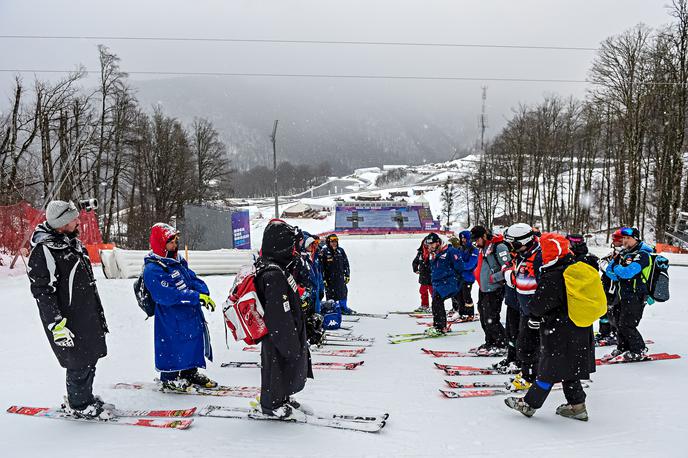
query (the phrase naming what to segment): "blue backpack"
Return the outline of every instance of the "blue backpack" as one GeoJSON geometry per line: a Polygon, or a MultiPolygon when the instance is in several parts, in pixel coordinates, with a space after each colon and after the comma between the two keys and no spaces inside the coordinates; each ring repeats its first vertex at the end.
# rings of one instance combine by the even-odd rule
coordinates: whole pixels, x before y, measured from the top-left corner
{"type": "Polygon", "coordinates": [[[341,328],[342,319],[342,315],[340,306],[338,301],[328,300],[321,303],[321,313],[323,317],[323,329],[328,330],[333,330],[341,328]]]}

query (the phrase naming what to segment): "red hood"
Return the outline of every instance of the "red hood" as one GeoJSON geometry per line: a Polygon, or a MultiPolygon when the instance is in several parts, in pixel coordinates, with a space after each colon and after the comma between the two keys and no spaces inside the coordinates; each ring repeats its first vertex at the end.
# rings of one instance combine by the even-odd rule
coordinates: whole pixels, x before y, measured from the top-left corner
{"type": "Polygon", "coordinates": [[[179,233],[176,229],[169,225],[164,223],[156,223],[151,229],[149,241],[151,249],[155,254],[161,257],[167,257],[166,243],[170,238],[179,233]]]}
{"type": "Polygon", "coordinates": [[[503,234],[497,234],[499,235],[494,235],[491,240],[488,241],[488,245],[491,244],[496,244],[504,241],[504,237],[503,234]]]}

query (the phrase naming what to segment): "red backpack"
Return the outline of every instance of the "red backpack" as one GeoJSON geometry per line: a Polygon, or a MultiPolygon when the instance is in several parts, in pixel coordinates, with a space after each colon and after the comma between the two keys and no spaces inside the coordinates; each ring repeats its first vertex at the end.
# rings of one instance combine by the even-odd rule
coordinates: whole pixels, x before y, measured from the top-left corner
{"type": "Polygon", "coordinates": [[[243,340],[246,344],[253,345],[257,344],[268,332],[263,316],[264,310],[256,292],[255,281],[256,271],[254,265],[242,267],[233,284],[229,297],[225,303],[224,312],[225,322],[236,341],[243,340]]]}

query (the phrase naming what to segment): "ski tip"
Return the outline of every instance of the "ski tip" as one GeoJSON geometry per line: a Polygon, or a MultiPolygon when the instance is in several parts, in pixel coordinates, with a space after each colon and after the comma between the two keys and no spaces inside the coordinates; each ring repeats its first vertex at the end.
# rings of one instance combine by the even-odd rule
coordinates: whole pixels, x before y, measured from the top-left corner
{"type": "Polygon", "coordinates": [[[432,355],[433,353],[433,351],[425,348],[421,348],[421,350],[423,353],[432,355]]]}
{"type": "Polygon", "coordinates": [[[181,430],[185,430],[189,428],[193,423],[194,419],[185,419],[183,420],[176,420],[168,422],[165,426],[167,428],[177,429],[181,430]]]}

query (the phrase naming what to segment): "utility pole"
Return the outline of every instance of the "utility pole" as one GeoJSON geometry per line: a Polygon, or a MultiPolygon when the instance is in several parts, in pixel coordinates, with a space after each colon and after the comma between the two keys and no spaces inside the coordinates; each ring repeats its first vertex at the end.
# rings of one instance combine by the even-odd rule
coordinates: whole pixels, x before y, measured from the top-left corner
{"type": "Polygon", "coordinates": [[[482,109],[480,119],[480,126],[481,134],[480,147],[482,152],[484,152],[485,146],[484,139],[485,131],[487,127],[486,104],[486,98],[487,86],[482,86],[482,109]]]}
{"type": "Polygon", "coordinates": [[[276,133],[278,125],[278,120],[275,119],[272,133],[270,137],[272,143],[273,149],[273,161],[274,183],[274,188],[273,188],[275,208],[275,218],[279,218],[278,190],[277,166],[276,155],[276,133]]]}

